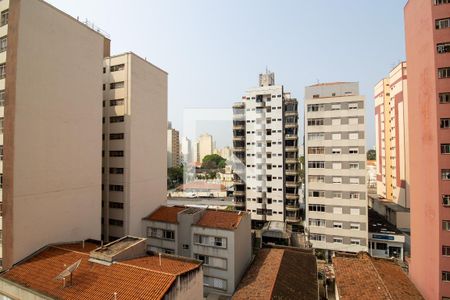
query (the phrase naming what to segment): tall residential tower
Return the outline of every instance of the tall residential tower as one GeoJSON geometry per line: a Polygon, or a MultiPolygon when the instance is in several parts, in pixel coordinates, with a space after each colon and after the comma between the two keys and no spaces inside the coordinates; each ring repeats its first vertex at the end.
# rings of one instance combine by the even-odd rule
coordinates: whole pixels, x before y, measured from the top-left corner
{"type": "Polygon", "coordinates": [[[306,227],[308,225],[309,239],[314,248],[332,251],[342,251],[351,252],[368,251],[368,214],[366,176],[366,168],[364,106],[364,97],[359,95],[359,83],[347,82],[337,82],[312,85],[305,89],[305,117],[306,213],[306,227]]]}
{"type": "Polygon", "coordinates": [[[240,204],[239,209],[245,209],[251,213],[252,223],[257,226],[267,221],[285,221],[297,224],[300,220],[299,208],[298,149],[298,123],[297,100],[291,97],[290,93],[285,92],[283,85],[275,85],[275,78],[274,73],[260,74],[258,87],[248,90],[242,101],[233,106],[234,113],[233,126],[233,153],[239,161],[234,168],[236,174],[235,193],[235,202],[240,204]]]}

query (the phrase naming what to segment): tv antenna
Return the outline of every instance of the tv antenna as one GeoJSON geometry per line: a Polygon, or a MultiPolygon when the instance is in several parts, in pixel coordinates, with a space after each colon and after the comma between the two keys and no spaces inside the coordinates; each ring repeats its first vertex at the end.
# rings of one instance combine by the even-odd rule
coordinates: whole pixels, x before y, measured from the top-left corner
{"type": "Polygon", "coordinates": [[[56,280],[62,280],[63,282],[63,286],[64,288],[66,284],[66,277],[70,276],[70,287],[72,284],[72,278],[73,273],[79,266],[82,260],[83,259],[80,259],[68,267],[57,276],[53,279],[56,280]]]}

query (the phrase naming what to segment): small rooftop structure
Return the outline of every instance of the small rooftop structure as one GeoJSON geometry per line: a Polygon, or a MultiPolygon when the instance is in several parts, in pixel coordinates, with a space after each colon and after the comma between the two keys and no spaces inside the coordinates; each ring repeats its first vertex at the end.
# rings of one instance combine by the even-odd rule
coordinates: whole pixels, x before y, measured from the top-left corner
{"type": "Polygon", "coordinates": [[[268,221],[261,230],[263,243],[267,243],[274,244],[289,246],[290,244],[291,233],[288,229],[286,223],[281,221],[268,221]]]}
{"type": "Polygon", "coordinates": [[[373,258],[365,252],[357,254],[349,254],[337,253],[333,260],[338,295],[340,300],[355,299],[365,300],[404,299],[424,299],[417,289],[404,272],[402,268],[392,260],[387,259],[373,258]]]}
{"type": "Polygon", "coordinates": [[[245,274],[232,298],[233,300],[262,299],[293,299],[302,300],[319,299],[318,291],[317,266],[316,258],[312,252],[289,247],[274,247],[272,248],[264,248],[259,250],[252,264],[245,274]]]}
{"type": "Polygon", "coordinates": [[[110,265],[115,261],[122,260],[138,256],[142,256],[146,254],[145,246],[146,238],[141,238],[129,236],[126,236],[100,247],[90,252],[90,257],[89,261],[103,264],[110,265]]]}
{"type": "Polygon", "coordinates": [[[368,217],[369,223],[369,232],[376,233],[382,233],[399,235],[403,235],[403,233],[393,225],[390,223],[382,216],[372,209],[369,209],[369,213],[368,217]]]}
{"type": "Polygon", "coordinates": [[[139,248],[142,239],[131,237],[126,237],[113,243],[98,248],[96,244],[85,242],[47,246],[0,275],[0,290],[17,291],[18,295],[11,295],[19,298],[33,296],[49,297],[59,299],[164,299],[164,297],[170,297],[174,299],[181,299],[179,285],[182,280],[184,289],[199,285],[191,280],[202,280],[201,261],[167,255],[156,255],[152,253],[145,253],[141,256],[140,249],[132,251],[135,247],[139,248]],[[65,281],[55,280],[55,276],[75,262],[80,262],[78,268],[74,271],[70,286],[64,285],[65,281]],[[107,259],[126,253],[130,258],[124,258],[119,261],[114,260],[111,264],[92,263],[90,256],[99,254],[105,255],[107,259]],[[92,250],[90,255],[88,250],[92,250]]]}

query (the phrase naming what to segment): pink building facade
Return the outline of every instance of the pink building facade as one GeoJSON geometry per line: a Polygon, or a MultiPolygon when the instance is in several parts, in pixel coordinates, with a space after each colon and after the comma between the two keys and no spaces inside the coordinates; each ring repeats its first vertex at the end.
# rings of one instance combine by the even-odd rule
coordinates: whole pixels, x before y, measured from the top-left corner
{"type": "Polygon", "coordinates": [[[411,279],[426,299],[450,299],[450,208],[449,204],[450,192],[450,47],[450,4],[443,0],[409,0],[405,8],[406,50],[408,66],[408,116],[410,123],[408,131],[409,143],[407,161],[409,177],[408,187],[411,204],[411,256],[410,273],[411,279]]]}

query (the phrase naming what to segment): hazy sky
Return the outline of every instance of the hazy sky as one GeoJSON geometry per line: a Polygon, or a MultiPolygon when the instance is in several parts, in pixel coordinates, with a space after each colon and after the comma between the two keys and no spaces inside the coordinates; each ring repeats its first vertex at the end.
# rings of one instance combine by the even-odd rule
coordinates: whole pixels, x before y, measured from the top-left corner
{"type": "MultiPolygon", "coordinates": [[[[257,85],[258,74],[268,68],[276,73],[276,84],[283,84],[299,101],[299,107],[303,106],[304,87],[318,82],[337,81],[359,81],[362,94],[366,96],[367,106],[366,120],[368,146],[373,147],[375,140],[373,109],[373,87],[396,64],[405,58],[404,43],[403,10],[406,0],[330,0],[318,1],[294,0],[288,1],[276,0],[191,0],[47,0],[52,4],[73,16],[88,19],[111,35],[113,54],[131,50],[169,72],[169,118],[174,127],[183,130],[183,109],[196,108],[230,108],[233,103],[240,100],[246,89],[257,85]]],[[[228,122],[220,121],[221,126],[209,126],[202,121],[198,131],[211,131],[217,140],[218,147],[230,144],[232,132],[228,122]]],[[[300,115],[303,124],[303,108],[300,115]]]]}

